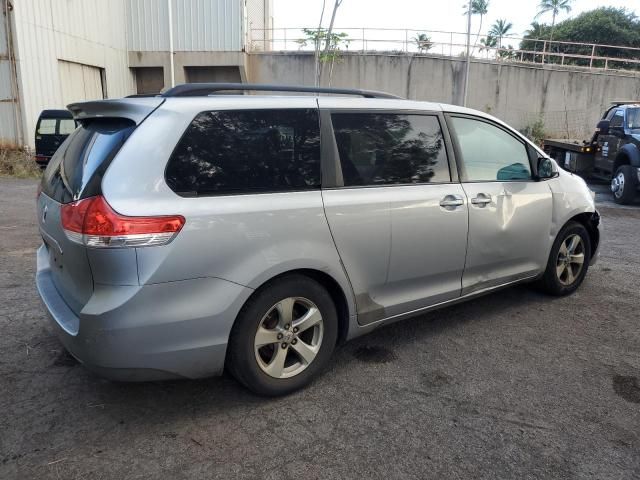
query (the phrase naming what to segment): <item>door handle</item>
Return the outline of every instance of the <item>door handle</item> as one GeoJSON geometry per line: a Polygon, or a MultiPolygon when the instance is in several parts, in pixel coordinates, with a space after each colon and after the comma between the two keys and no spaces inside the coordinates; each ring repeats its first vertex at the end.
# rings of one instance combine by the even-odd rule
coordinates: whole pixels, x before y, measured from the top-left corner
{"type": "Polygon", "coordinates": [[[480,192],[477,196],[471,199],[471,203],[480,207],[483,207],[492,202],[491,196],[487,194],[481,193],[480,192]]]}
{"type": "Polygon", "coordinates": [[[462,197],[458,195],[447,195],[441,200],[439,204],[440,206],[450,210],[455,209],[456,207],[464,205],[464,201],[462,197]]]}

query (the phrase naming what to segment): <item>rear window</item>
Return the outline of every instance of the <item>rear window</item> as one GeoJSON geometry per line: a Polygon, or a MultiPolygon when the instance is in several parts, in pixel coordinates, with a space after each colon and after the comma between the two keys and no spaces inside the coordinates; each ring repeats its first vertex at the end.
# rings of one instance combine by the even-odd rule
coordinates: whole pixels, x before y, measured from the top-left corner
{"type": "Polygon", "coordinates": [[[320,138],[318,112],[312,109],[292,109],[288,110],[252,110],[203,112],[196,116],[177,145],[167,165],[166,174],[167,184],[177,193],[183,196],[246,193],[258,193],[313,189],[320,188],[320,138]]]}
{"type": "Polygon", "coordinates": [[[48,119],[44,118],[39,121],[37,130],[37,134],[42,135],[52,135],[56,133],[56,119],[54,118],[48,119]]]}
{"type": "Polygon", "coordinates": [[[627,109],[627,118],[628,128],[634,130],[640,129],[640,108],[627,109]]]}
{"type": "Polygon", "coordinates": [[[58,129],[58,133],[61,135],[66,135],[71,133],[75,130],[76,126],[76,124],[74,120],[70,119],[61,119],[60,121],[59,119],[58,129]]]}
{"type": "Polygon", "coordinates": [[[42,192],[60,203],[66,203],[100,193],[100,185],[102,177],[107,167],[135,128],[135,124],[132,120],[117,118],[102,118],[86,120],[71,133],[52,158],[44,174],[42,182],[42,192]]]}

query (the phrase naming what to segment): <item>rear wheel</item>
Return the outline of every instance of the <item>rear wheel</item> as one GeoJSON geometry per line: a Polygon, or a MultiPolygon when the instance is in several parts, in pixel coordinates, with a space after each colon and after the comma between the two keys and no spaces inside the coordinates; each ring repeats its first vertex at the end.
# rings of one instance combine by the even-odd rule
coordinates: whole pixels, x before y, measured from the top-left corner
{"type": "Polygon", "coordinates": [[[591,247],[589,234],[582,224],[575,222],[569,222],[559,233],[552,247],[545,272],[540,282],[541,287],[548,293],[559,296],[571,294],[580,286],[587,272],[591,255],[591,247]]]}
{"type": "Polygon", "coordinates": [[[257,291],[241,310],[230,337],[228,364],[230,371],[237,380],[256,393],[269,396],[284,395],[305,386],[327,365],[337,340],[338,324],[336,309],[330,295],[320,284],[303,275],[290,275],[276,280],[257,291]]]}
{"type": "Polygon", "coordinates": [[[619,204],[628,204],[633,202],[636,194],[637,184],[636,169],[630,165],[621,165],[616,171],[611,181],[611,188],[615,202],[619,204]]]}

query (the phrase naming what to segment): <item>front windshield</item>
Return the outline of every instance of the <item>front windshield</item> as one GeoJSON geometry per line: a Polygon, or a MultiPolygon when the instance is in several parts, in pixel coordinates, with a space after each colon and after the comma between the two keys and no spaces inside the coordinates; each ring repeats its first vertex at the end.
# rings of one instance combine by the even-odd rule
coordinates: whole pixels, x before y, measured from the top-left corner
{"type": "Polygon", "coordinates": [[[632,108],[627,110],[627,124],[629,129],[634,130],[640,130],[640,108],[632,108]]]}

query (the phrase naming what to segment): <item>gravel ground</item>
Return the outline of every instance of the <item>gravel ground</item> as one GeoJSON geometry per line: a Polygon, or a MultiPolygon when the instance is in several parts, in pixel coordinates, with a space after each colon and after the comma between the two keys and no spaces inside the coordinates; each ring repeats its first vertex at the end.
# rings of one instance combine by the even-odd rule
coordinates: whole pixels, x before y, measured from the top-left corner
{"type": "Polygon", "coordinates": [[[230,378],[138,384],[113,383],[93,376],[68,356],[48,329],[34,286],[34,250],[39,243],[35,222],[35,181],[0,179],[0,479],[205,478],[511,478],[572,478],[621,479],[640,478],[640,319],[638,312],[640,273],[640,208],[614,208],[604,193],[599,195],[604,226],[601,261],[591,269],[582,288],[572,296],[555,300],[521,286],[384,328],[339,348],[328,372],[310,387],[286,398],[267,400],[250,395],[230,378]]]}

